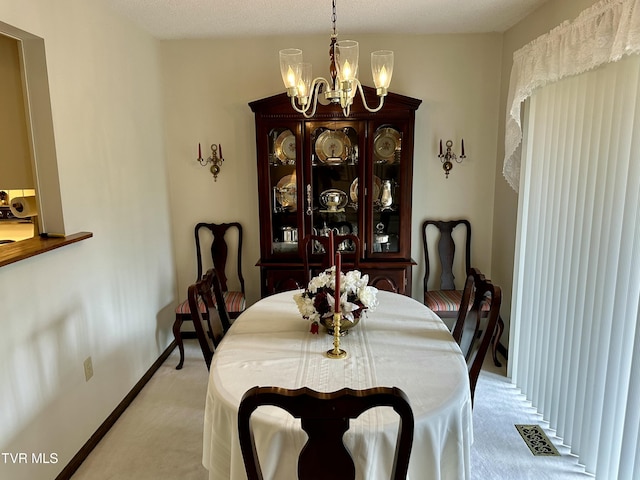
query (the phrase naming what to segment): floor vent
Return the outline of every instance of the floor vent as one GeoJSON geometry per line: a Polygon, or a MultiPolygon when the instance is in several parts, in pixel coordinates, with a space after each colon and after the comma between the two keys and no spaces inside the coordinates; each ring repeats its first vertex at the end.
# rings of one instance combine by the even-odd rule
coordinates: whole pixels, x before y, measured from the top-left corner
{"type": "Polygon", "coordinates": [[[539,425],[519,425],[515,424],[516,428],[534,456],[560,456],[560,454],[539,425]]]}

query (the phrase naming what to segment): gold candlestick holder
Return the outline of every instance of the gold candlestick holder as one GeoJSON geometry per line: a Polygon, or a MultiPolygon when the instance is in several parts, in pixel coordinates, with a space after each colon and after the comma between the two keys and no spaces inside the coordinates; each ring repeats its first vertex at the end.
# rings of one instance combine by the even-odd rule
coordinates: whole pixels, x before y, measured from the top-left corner
{"type": "Polygon", "coordinates": [[[327,351],[326,354],[329,358],[335,359],[339,359],[347,357],[347,351],[340,349],[340,335],[341,313],[334,313],[333,318],[333,333],[334,337],[333,342],[334,348],[327,351]]]}

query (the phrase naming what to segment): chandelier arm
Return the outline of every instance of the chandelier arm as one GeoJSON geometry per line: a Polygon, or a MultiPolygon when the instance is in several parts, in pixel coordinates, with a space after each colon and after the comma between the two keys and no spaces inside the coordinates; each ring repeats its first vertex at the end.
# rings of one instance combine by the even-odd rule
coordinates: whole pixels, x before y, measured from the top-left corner
{"type": "Polygon", "coordinates": [[[299,113],[304,114],[307,112],[310,107],[310,103],[307,104],[305,108],[301,108],[296,105],[296,96],[291,96],[291,105],[294,110],[299,113]]]}
{"type": "Polygon", "coordinates": [[[330,90],[330,85],[328,81],[322,77],[317,77],[312,81],[310,91],[309,101],[302,108],[298,107],[295,103],[296,96],[291,96],[291,102],[292,106],[296,112],[303,114],[306,118],[310,118],[314,116],[317,108],[319,89],[323,84],[327,90],[330,90]],[[310,113],[308,113],[311,107],[313,107],[310,113]]]}
{"type": "MultiPolygon", "coordinates": [[[[313,104],[313,107],[311,113],[306,113],[308,112],[308,108],[303,112],[301,113],[303,114],[305,118],[310,118],[314,116],[316,111],[317,105],[317,94],[316,94],[312,96],[312,100],[310,97],[309,105],[313,104]]],[[[315,86],[312,90],[312,93],[314,89],[315,91],[315,86]]]]}
{"type": "Polygon", "coordinates": [[[309,118],[314,116],[317,108],[318,98],[319,92],[321,85],[325,85],[326,88],[330,88],[327,80],[322,77],[316,77],[312,82],[311,92],[313,99],[313,109],[310,114],[304,113],[305,117],[309,118]]]}
{"type": "Polygon", "coordinates": [[[312,81],[311,86],[311,92],[315,92],[315,96],[319,95],[319,89],[321,85],[324,85],[329,92],[331,90],[331,86],[328,80],[327,80],[323,77],[317,77],[312,81]]]}
{"type": "Polygon", "coordinates": [[[355,80],[355,81],[360,94],[363,105],[366,110],[372,113],[378,112],[383,107],[384,101],[385,96],[380,96],[380,101],[379,105],[375,108],[370,108],[367,104],[362,86],[362,85],[358,79],[355,80]]]}
{"type": "Polygon", "coordinates": [[[308,116],[313,116],[315,112],[317,100],[317,92],[314,91],[318,88],[317,80],[325,80],[321,78],[317,78],[312,81],[310,91],[311,95],[308,96],[309,101],[302,105],[302,107],[298,107],[296,104],[297,95],[291,95],[291,104],[295,111],[306,116],[313,103],[313,112],[308,116]]]}

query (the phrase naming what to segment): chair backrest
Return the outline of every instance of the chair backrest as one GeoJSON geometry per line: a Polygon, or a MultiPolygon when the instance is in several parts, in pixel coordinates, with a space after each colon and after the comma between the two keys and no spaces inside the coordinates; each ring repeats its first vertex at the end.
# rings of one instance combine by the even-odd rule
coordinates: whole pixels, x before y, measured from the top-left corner
{"type": "Polygon", "coordinates": [[[368,409],[380,406],[392,407],[399,416],[399,427],[391,480],[406,479],[413,440],[414,420],[411,407],[405,393],[397,387],[378,387],[361,390],[344,389],[330,393],[322,393],[306,388],[292,390],[276,387],[253,387],[245,393],[241,401],[238,414],[239,438],[248,480],[262,480],[262,475],[254,438],[250,423],[251,414],[261,405],[270,405],[279,407],[290,413],[293,417],[301,419],[302,429],[308,434],[308,439],[298,458],[298,480],[305,480],[330,478],[340,480],[355,480],[355,464],[342,439],[343,435],[349,428],[350,419],[356,418],[368,409]]]}
{"type": "Polygon", "coordinates": [[[423,243],[425,266],[425,273],[423,282],[424,286],[424,292],[426,293],[428,289],[428,282],[431,270],[435,264],[430,264],[429,251],[429,237],[427,233],[429,226],[434,226],[440,231],[440,237],[438,241],[438,253],[441,269],[441,273],[439,290],[456,290],[455,281],[455,277],[453,272],[456,247],[453,236],[454,229],[461,225],[465,227],[464,254],[465,276],[469,272],[470,264],[471,229],[469,221],[462,219],[458,220],[443,221],[435,220],[424,220],[422,227],[423,243]]]}
{"type": "Polygon", "coordinates": [[[229,254],[229,246],[225,237],[228,230],[233,228],[237,229],[237,236],[238,240],[237,249],[237,258],[236,269],[241,292],[245,293],[244,281],[242,270],[242,255],[243,233],[241,224],[237,222],[217,224],[200,222],[196,225],[194,230],[195,236],[197,263],[197,280],[201,280],[204,269],[202,258],[202,251],[201,242],[202,230],[208,230],[213,236],[210,248],[210,252],[213,266],[216,270],[223,293],[228,291],[227,262],[229,254]]]}
{"type": "Polygon", "coordinates": [[[226,308],[219,280],[215,269],[209,269],[200,281],[188,287],[188,300],[195,331],[200,346],[208,369],[209,369],[214,352],[230,325],[229,317],[226,308]],[[204,304],[204,312],[200,306],[204,304]]]}
{"type": "Polygon", "coordinates": [[[340,250],[342,261],[343,269],[360,269],[361,247],[360,239],[355,234],[333,234],[334,246],[333,252],[331,251],[330,242],[330,237],[318,235],[306,235],[302,241],[304,266],[308,282],[313,276],[313,258],[320,258],[320,266],[319,271],[325,270],[334,264],[335,252],[340,250]],[[320,251],[316,250],[320,247],[320,251]]]}
{"type": "Polygon", "coordinates": [[[492,339],[500,313],[501,299],[501,288],[494,285],[476,268],[471,268],[464,287],[461,304],[457,319],[452,333],[455,340],[461,348],[467,362],[470,383],[472,402],[478,377],[486,354],[492,339]],[[483,317],[487,318],[486,324],[479,338],[480,324],[483,317]],[[488,302],[490,306],[488,312],[482,310],[488,302]]]}

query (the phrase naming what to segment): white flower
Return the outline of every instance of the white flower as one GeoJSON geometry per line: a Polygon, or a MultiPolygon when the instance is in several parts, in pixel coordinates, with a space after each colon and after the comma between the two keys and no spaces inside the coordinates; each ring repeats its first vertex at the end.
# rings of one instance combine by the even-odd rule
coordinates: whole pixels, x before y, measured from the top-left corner
{"type": "Polygon", "coordinates": [[[343,281],[344,291],[350,294],[356,294],[358,287],[358,283],[360,279],[360,272],[356,271],[348,271],[345,275],[341,276],[341,281],[343,281]]]}
{"type": "MultiPolygon", "coordinates": [[[[330,267],[312,279],[304,292],[294,294],[294,299],[301,315],[312,322],[317,322],[323,317],[328,317],[332,315],[335,309],[335,267],[330,267]],[[326,301],[322,298],[319,304],[320,311],[316,310],[317,297],[320,292],[326,292],[326,301]]],[[[369,275],[362,275],[360,271],[355,270],[344,273],[340,271],[341,292],[339,292],[341,311],[345,318],[353,321],[355,316],[359,316],[368,309],[373,310],[378,306],[377,289],[368,285],[369,275]]]]}
{"type": "MultiPolygon", "coordinates": [[[[343,317],[351,321],[354,321],[354,317],[353,312],[359,309],[359,305],[352,303],[348,301],[348,295],[346,292],[341,295],[340,299],[340,303],[341,313],[343,317]]],[[[330,306],[330,309],[328,313],[324,315],[324,319],[325,318],[333,316],[335,309],[335,300],[333,296],[328,293],[327,296],[327,300],[330,306]]]]}
{"type": "Polygon", "coordinates": [[[331,287],[333,275],[330,269],[321,273],[317,276],[311,279],[308,286],[308,291],[312,293],[316,293],[320,289],[325,287],[334,288],[331,287]]]}
{"type": "Polygon", "coordinates": [[[365,286],[358,291],[358,297],[365,307],[372,311],[375,310],[378,305],[377,292],[378,291],[375,287],[369,286],[365,286]]]}
{"type": "Polygon", "coordinates": [[[304,318],[308,318],[312,321],[317,321],[319,318],[319,313],[315,310],[313,302],[313,298],[308,297],[301,293],[295,293],[294,296],[294,301],[295,301],[299,311],[304,318]]]}

